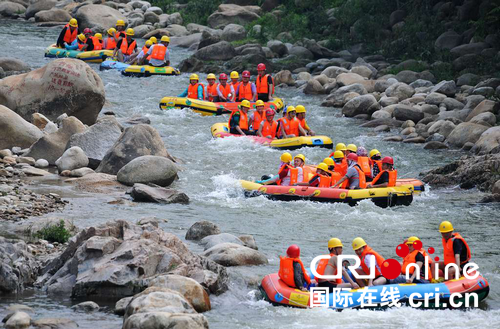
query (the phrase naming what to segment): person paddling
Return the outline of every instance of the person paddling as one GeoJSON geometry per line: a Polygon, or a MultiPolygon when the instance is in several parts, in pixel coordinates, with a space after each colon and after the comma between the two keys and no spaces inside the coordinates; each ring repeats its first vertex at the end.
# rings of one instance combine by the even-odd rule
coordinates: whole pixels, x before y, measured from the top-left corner
{"type": "Polygon", "coordinates": [[[300,258],[300,248],[295,244],[288,247],[287,252],[287,256],[285,257],[280,256],[280,262],[278,275],[281,280],[290,287],[299,289],[303,291],[308,291],[307,287],[308,288],[311,283],[311,280],[300,258]]]}
{"type": "Polygon", "coordinates": [[[72,43],[77,39],[78,31],[78,24],[76,19],[72,18],[71,18],[69,22],[64,27],[60,33],[58,38],[56,42],[57,47],[62,48],[66,48],[67,46],[71,46],[72,43]]]}

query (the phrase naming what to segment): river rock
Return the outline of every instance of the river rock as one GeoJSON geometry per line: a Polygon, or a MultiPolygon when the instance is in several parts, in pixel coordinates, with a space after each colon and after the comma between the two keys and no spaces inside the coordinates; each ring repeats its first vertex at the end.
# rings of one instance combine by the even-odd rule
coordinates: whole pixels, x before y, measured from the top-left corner
{"type": "Polygon", "coordinates": [[[52,165],[54,165],[58,159],[62,156],[66,148],[66,145],[73,134],[84,132],[86,129],[80,120],[74,117],[70,117],[62,120],[61,127],[57,132],[45,135],[32,145],[26,155],[34,158],[35,159],[45,159],[52,165]]]}
{"type": "Polygon", "coordinates": [[[8,329],[22,329],[30,327],[31,319],[30,315],[24,312],[20,311],[19,311],[15,313],[7,320],[5,324],[5,328],[8,329]]]}
{"type": "MultiPolygon", "coordinates": [[[[419,73],[408,70],[403,70],[396,75],[396,79],[401,82],[408,84],[410,84],[418,80],[420,76],[419,73]]],[[[417,88],[415,87],[414,87],[412,88],[417,88]]]]}
{"type": "Polygon", "coordinates": [[[310,79],[312,80],[307,81],[306,85],[304,89],[304,93],[307,94],[323,94],[325,91],[323,87],[320,82],[315,79],[310,79]]]}
{"type": "Polygon", "coordinates": [[[435,86],[431,89],[431,93],[437,92],[443,94],[447,96],[453,97],[455,94],[457,89],[456,86],[455,81],[451,80],[452,81],[442,81],[435,86]]]}
{"type": "Polygon", "coordinates": [[[205,251],[219,244],[226,243],[232,243],[240,245],[244,245],[242,241],[240,239],[233,235],[228,233],[220,233],[222,234],[211,235],[204,237],[200,242],[204,247],[205,251]]]}
{"type": "Polygon", "coordinates": [[[92,301],[86,301],[88,302],[83,302],[76,305],[72,306],[72,309],[76,311],[85,312],[89,313],[94,312],[99,310],[99,305],[96,303],[92,301]]]}
{"type": "Polygon", "coordinates": [[[30,147],[36,141],[43,136],[43,133],[35,126],[25,120],[15,112],[4,106],[0,105],[0,131],[2,132],[0,135],[0,149],[10,148],[17,146],[24,148],[30,147]]]}
{"type": "Polygon", "coordinates": [[[393,115],[395,119],[403,121],[410,120],[417,123],[422,119],[424,118],[424,113],[415,109],[414,109],[409,106],[400,104],[395,107],[393,115]]]}
{"type": "Polygon", "coordinates": [[[457,86],[465,86],[463,85],[473,86],[477,84],[480,80],[480,78],[478,75],[470,73],[464,73],[466,74],[462,74],[457,80],[457,86]]]}
{"type": "Polygon", "coordinates": [[[2,1],[4,2],[0,2],[0,15],[7,17],[16,17],[25,12],[26,11],[26,7],[18,3],[7,1],[2,1]]]}
{"type": "Polygon", "coordinates": [[[359,95],[363,95],[367,94],[365,87],[361,84],[352,84],[354,85],[345,86],[340,88],[336,90],[328,96],[323,104],[326,104],[323,106],[344,106],[347,101],[345,101],[345,95],[349,93],[356,93],[359,95]]]}
{"type": "Polygon", "coordinates": [[[295,82],[292,76],[292,73],[288,70],[282,70],[284,71],[279,71],[274,77],[274,81],[276,85],[280,85],[280,84],[284,83],[290,86],[294,86],[295,84],[295,82]]]}
{"type": "Polygon", "coordinates": [[[37,168],[47,168],[49,166],[49,162],[47,160],[43,159],[38,159],[37,161],[36,159],[35,166],[37,168]]]}
{"type": "Polygon", "coordinates": [[[448,149],[448,146],[445,144],[441,142],[437,141],[429,141],[424,147],[424,149],[431,150],[448,149]]]}
{"type": "Polygon", "coordinates": [[[465,105],[461,102],[453,98],[448,97],[443,100],[444,107],[445,106],[448,111],[459,110],[463,109],[465,105]]]}
{"type": "Polygon", "coordinates": [[[442,49],[450,50],[460,45],[462,41],[462,36],[454,31],[450,30],[445,32],[439,36],[435,42],[435,48],[439,50],[444,50],[442,49]]]}
{"type": "Polygon", "coordinates": [[[32,113],[39,112],[51,120],[55,120],[62,113],[66,113],[70,116],[75,116],[84,123],[90,125],[95,122],[105,100],[103,83],[98,74],[85,62],[75,59],[56,59],[40,69],[34,70],[28,73],[8,77],[0,80],[0,102],[22,116],[25,120],[30,120],[32,113]]]}
{"type": "Polygon", "coordinates": [[[26,19],[28,19],[35,16],[35,14],[41,11],[53,9],[56,4],[56,0],[39,0],[37,1],[32,1],[28,7],[27,8],[25,14],[26,19]]]}
{"type": "Polygon", "coordinates": [[[146,184],[150,183],[164,187],[169,186],[178,178],[177,173],[177,167],[173,161],[165,157],[159,156],[141,156],[134,159],[121,168],[117,174],[117,178],[120,183],[127,185],[132,186],[136,183],[146,184]]]}
{"type": "Polygon", "coordinates": [[[494,185],[492,189],[492,193],[495,194],[500,194],[500,180],[498,180],[494,185]]]}
{"type": "Polygon", "coordinates": [[[112,147],[104,157],[96,171],[116,175],[120,169],[135,158],[145,155],[151,155],[167,157],[173,160],[168,153],[162,140],[158,132],[153,127],[143,124],[139,124],[134,126],[126,128],[112,147]]]}
{"type": "Polygon", "coordinates": [[[422,79],[417,79],[409,84],[412,88],[417,89],[415,88],[432,87],[433,85],[434,84],[430,81],[422,79]]]}
{"type": "Polygon", "coordinates": [[[346,103],[342,109],[342,114],[348,117],[353,117],[360,114],[366,114],[370,115],[381,108],[379,104],[373,95],[368,94],[364,95],[358,96],[350,100],[346,103]]]}
{"type": "Polygon", "coordinates": [[[480,155],[492,153],[500,153],[500,126],[495,126],[497,127],[492,127],[483,132],[480,137],[474,145],[474,147],[470,150],[473,152],[480,155]]]}
{"type": "Polygon", "coordinates": [[[70,170],[69,171],[87,166],[89,162],[88,158],[83,150],[79,146],[75,146],[66,150],[63,154],[55,163],[58,168],[59,173],[60,173],[66,170],[70,170]]]}
{"type": "Polygon", "coordinates": [[[230,42],[240,40],[246,38],[247,33],[245,29],[242,25],[236,24],[229,24],[224,27],[224,28],[222,32],[221,39],[230,42]]]}
{"type": "Polygon", "coordinates": [[[172,189],[163,188],[159,187],[154,187],[143,184],[137,183],[133,185],[131,193],[132,198],[136,201],[141,202],[152,202],[166,204],[174,203],[187,204],[189,203],[189,197],[185,194],[172,189]]]}
{"type": "Polygon", "coordinates": [[[353,73],[340,73],[336,78],[337,83],[341,86],[345,86],[363,82],[365,79],[361,76],[359,74],[353,73]]]}
{"type": "Polygon", "coordinates": [[[372,70],[368,67],[363,65],[357,65],[359,66],[355,66],[349,71],[352,73],[357,74],[362,77],[367,78],[371,78],[373,74],[372,70]]]}
{"type": "Polygon", "coordinates": [[[221,233],[219,227],[215,224],[209,221],[200,221],[195,223],[188,229],[188,230],[185,237],[186,240],[195,240],[197,241],[211,235],[216,235],[221,233]]]}
{"type": "Polygon", "coordinates": [[[184,276],[174,275],[159,275],[149,281],[148,287],[157,287],[170,289],[179,293],[190,303],[197,312],[205,312],[211,310],[211,306],[209,297],[207,293],[199,283],[192,279],[184,276]]]}
{"type": "Polygon", "coordinates": [[[115,314],[123,316],[128,305],[133,298],[134,297],[124,297],[116,302],[114,312],[115,314]]]}
{"type": "Polygon", "coordinates": [[[79,327],[76,322],[72,320],[63,318],[43,318],[36,320],[32,321],[32,326],[36,329],[76,329],[79,327]]]}
{"type": "Polygon", "coordinates": [[[0,237],[0,270],[1,274],[0,285],[0,290],[4,293],[20,293],[25,287],[32,286],[36,279],[39,270],[39,266],[25,242],[20,240],[13,240],[0,237]]]}
{"type": "Polygon", "coordinates": [[[460,148],[467,142],[476,143],[479,139],[482,133],[486,131],[488,127],[481,125],[468,122],[463,122],[456,126],[454,130],[450,134],[447,139],[448,143],[453,146],[460,148]]]}
{"type": "Polygon", "coordinates": [[[455,129],[456,126],[451,121],[445,120],[439,120],[430,126],[428,130],[428,133],[432,135],[437,133],[447,138],[451,132],[455,129]]]}
{"type": "Polygon", "coordinates": [[[30,68],[27,64],[20,60],[15,58],[5,57],[0,57],[0,68],[1,68],[6,72],[26,72],[30,71],[30,68]]]}
{"type": "Polygon", "coordinates": [[[290,48],[289,49],[289,54],[294,56],[300,59],[306,59],[310,60],[314,59],[314,56],[312,52],[308,49],[305,47],[295,45],[290,48]]]}
{"type": "Polygon", "coordinates": [[[497,119],[495,115],[493,113],[489,112],[485,112],[477,115],[469,121],[469,122],[481,124],[489,126],[494,126],[496,123],[497,119]]]}
{"type": "MultiPolygon", "coordinates": [[[[371,117],[373,119],[391,119],[392,115],[392,114],[382,109],[374,112],[371,117]]],[[[384,128],[379,128],[382,129],[384,128]]]]}
{"type": "Polygon", "coordinates": [[[126,22],[126,17],[119,11],[108,6],[97,4],[90,4],[78,8],[74,16],[78,21],[79,25],[79,29],[88,28],[93,28],[99,30],[106,30],[111,27],[115,26],[117,20],[125,20],[126,22]]]}
{"type": "Polygon", "coordinates": [[[348,70],[342,67],[336,66],[330,66],[326,68],[320,73],[325,75],[329,78],[337,78],[337,76],[343,73],[348,73],[348,70]]]}
{"type": "Polygon", "coordinates": [[[480,82],[474,87],[476,88],[480,88],[485,87],[498,88],[496,87],[500,86],[500,79],[498,78],[489,78],[491,79],[487,79],[480,82]]]}
{"type": "Polygon", "coordinates": [[[282,57],[288,54],[288,49],[285,44],[281,41],[277,40],[271,40],[267,42],[267,47],[271,49],[271,51],[280,57],[282,57]]]}
{"type": "Polygon", "coordinates": [[[131,316],[124,322],[123,329],[141,329],[164,328],[177,328],[204,329],[208,329],[209,327],[207,319],[201,314],[188,314],[180,313],[158,312],[149,312],[145,313],[138,313],[131,316]]]}
{"type": "Polygon", "coordinates": [[[258,14],[260,7],[252,8],[252,6],[240,6],[232,4],[222,4],[218,6],[218,10],[210,15],[207,20],[209,27],[217,29],[218,28],[222,28],[232,23],[246,25],[251,22],[260,18],[258,14]]]}
{"type": "Polygon", "coordinates": [[[154,24],[159,22],[159,15],[151,11],[146,11],[144,14],[144,22],[145,24],[148,23],[154,24]]]}
{"type": "Polygon", "coordinates": [[[261,253],[257,251],[247,247],[240,245],[232,243],[221,243],[223,244],[218,244],[211,248],[205,251],[202,255],[224,266],[231,266],[254,265],[268,264],[267,257],[261,253]]]}
{"type": "Polygon", "coordinates": [[[478,55],[485,49],[489,48],[489,45],[483,42],[479,42],[477,43],[473,43],[465,44],[455,47],[449,51],[454,56],[458,57],[471,54],[478,55]]]}
{"type": "Polygon", "coordinates": [[[411,97],[415,94],[415,90],[411,87],[408,85],[404,83],[395,83],[387,88],[385,92],[387,97],[396,97],[401,101],[411,97]]]}
{"type": "Polygon", "coordinates": [[[226,41],[220,41],[220,42],[213,44],[207,46],[200,49],[196,52],[194,56],[199,59],[207,61],[212,60],[219,60],[223,61],[232,59],[236,54],[235,50],[232,44],[226,41]]]}
{"type": "Polygon", "coordinates": [[[465,120],[465,121],[469,121],[476,116],[482,113],[490,112],[494,114],[497,114],[500,107],[499,103],[491,100],[484,100],[476,106],[470,113],[465,120]]]}

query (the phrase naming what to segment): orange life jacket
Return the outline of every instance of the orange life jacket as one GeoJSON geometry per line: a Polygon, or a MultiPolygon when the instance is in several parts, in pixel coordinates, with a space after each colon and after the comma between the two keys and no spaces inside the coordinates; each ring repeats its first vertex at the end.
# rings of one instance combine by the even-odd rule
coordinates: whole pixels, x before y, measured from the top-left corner
{"type": "Polygon", "coordinates": [[[471,252],[469,247],[467,243],[463,237],[458,233],[453,233],[451,238],[447,241],[443,238],[442,241],[444,252],[444,261],[445,265],[452,263],[455,263],[455,255],[453,249],[453,242],[456,238],[457,239],[461,240],[464,244],[467,250],[467,259],[460,264],[458,265],[464,264],[470,260],[471,258],[471,252]]]}
{"type": "Polygon", "coordinates": [[[207,100],[212,102],[215,99],[213,98],[218,96],[217,92],[217,88],[218,84],[216,83],[215,83],[212,85],[208,84],[206,87],[207,91],[206,93],[208,98],[209,99],[207,100]]]}
{"type": "Polygon", "coordinates": [[[338,163],[334,162],[335,170],[335,172],[341,173],[342,177],[346,175],[348,167],[348,165],[346,159],[344,158],[341,163],[338,163]]]}
{"type": "Polygon", "coordinates": [[[371,170],[369,158],[364,156],[358,156],[358,164],[364,173],[366,177],[371,177],[371,170]]]}
{"type": "Polygon", "coordinates": [[[151,58],[157,60],[163,61],[165,60],[165,56],[167,51],[167,47],[162,44],[155,44],[151,54],[151,58]]]}
{"type": "Polygon", "coordinates": [[[382,264],[385,260],[385,258],[375,251],[370,247],[366,245],[361,256],[361,266],[366,275],[370,273],[370,268],[366,265],[364,260],[367,255],[371,255],[375,256],[376,261],[375,268],[375,276],[377,277],[381,275],[381,270],[382,264]]]}
{"type": "MultiPolygon", "coordinates": [[[[293,185],[297,183],[298,181],[299,172],[299,168],[292,167],[291,166],[289,170],[290,176],[290,185],[293,185]]],[[[303,174],[303,171],[302,172],[303,174]]]]}
{"type": "Polygon", "coordinates": [[[106,40],[106,49],[111,50],[115,49],[116,47],[116,42],[114,38],[112,37],[107,37],[106,40]]]}
{"type": "Polygon", "coordinates": [[[126,32],[124,31],[117,31],[114,36],[116,39],[117,40],[119,39],[122,34],[123,36],[121,37],[126,38],[126,32]]]}
{"type": "Polygon", "coordinates": [[[370,164],[372,168],[376,165],[377,167],[378,165],[379,171],[382,171],[382,160],[374,160],[370,159],[370,164]]]}
{"type": "Polygon", "coordinates": [[[143,54],[147,54],[147,53],[149,50],[149,48],[144,45],[142,49],[143,54]]]}
{"type": "MultiPolygon", "coordinates": [[[[268,77],[271,75],[267,74],[262,76],[257,76],[256,83],[257,93],[260,94],[268,94],[269,92],[268,77]]],[[[272,82],[272,88],[271,97],[274,93],[274,81],[272,77],[271,76],[272,82]]]]}
{"type": "Polygon", "coordinates": [[[198,99],[198,86],[201,86],[202,88],[203,99],[205,99],[205,89],[203,85],[204,84],[198,83],[194,85],[193,85],[190,83],[188,87],[188,93],[187,97],[190,98],[194,99],[198,99]]]}
{"type": "MultiPolygon", "coordinates": [[[[402,274],[406,274],[407,267],[411,264],[416,264],[416,257],[419,252],[425,257],[428,257],[429,261],[428,272],[428,276],[427,280],[431,280],[433,278],[432,276],[432,272],[431,268],[432,263],[431,259],[424,249],[423,248],[419,250],[415,250],[408,254],[403,260],[403,262],[401,272],[402,274]]],[[[413,266],[409,268],[409,272],[412,276],[415,270],[415,266],[414,268],[413,266]]],[[[424,267],[425,265],[425,261],[423,265],[424,267]]],[[[421,279],[426,279],[422,277],[421,277],[421,279]]]]}
{"type": "Polygon", "coordinates": [[[235,94],[237,90],[239,85],[242,83],[238,81],[239,82],[233,83],[231,80],[230,85],[232,85],[233,88],[235,92],[235,94]]]}
{"type": "Polygon", "coordinates": [[[68,23],[65,26],[66,29],[63,40],[65,43],[70,44],[77,38],[78,30],[76,27],[72,32],[68,23]]]}
{"type": "Polygon", "coordinates": [[[322,188],[327,188],[331,186],[331,182],[332,180],[330,176],[324,175],[320,175],[319,173],[320,178],[319,187],[322,188]]]}
{"type": "Polygon", "coordinates": [[[93,44],[93,48],[95,48],[92,50],[102,50],[103,47],[101,41],[95,37],[93,36],[90,37],[90,38],[93,44]]]}
{"type": "Polygon", "coordinates": [[[298,262],[301,266],[304,277],[307,283],[310,284],[311,281],[309,276],[300,258],[296,258],[284,257],[280,256],[280,266],[278,274],[281,280],[289,286],[297,288],[303,288],[295,286],[294,274],[293,263],[298,262]]]}
{"type": "Polygon", "coordinates": [[[263,120],[261,124],[263,124],[262,130],[262,134],[264,137],[269,136],[274,139],[276,136],[277,126],[278,126],[277,122],[273,120],[272,124],[268,124],[270,123],[266,120],[263,120]]]}
{"type": "Polygon", "coordinates": [[[359,188],[362,189],[366,188],[366,178],[364,172],[360,169],[358,165],[356,165],[353,167],[357,170],[359,179],[359,188]]]}
{"type": "Polygon", "coordinates": [[[231,121],[232,118],[235,113],[239,113],[240,117],[239,125],[240,129],[244,130],[248,130],[249,126],[248,125],[248,119],[247,114],[240,110],[236,110],[232,112],[229,118],[228,124],[230,125],[231,121]]]}
{"type": "Polygon", "coordinates": [[[302,167],[303,173],[303,178],[302,182],[309,182],[311,178],[315,175],[315,169],[314,169],[310,167],[304,166],[302,167]]]}
{"type": "Polygon", "coordinates": [[[334,171],[336,172],[331,172],[331,186],[335,185],[343,176],[343,175],[339,174],[341,173],[334,171]]]}
{"type": "MultiPolygon", "coordinates": [[[[282,175],[280,174],[286,169],[290,170],[290,169],[294,168],[291,165],[287,164],[283,164],[280,168],[278,172],[278,175],[282,175]]],[[[282,183],[282,179],[278,179],[276,183],[277,185],[281,185],[282,183]]]]}
{"type": "MultiPolygon", "coordinates": [[[[231,92],[231,85],[226,83],[226,84],[224,87],[223,85],[219,83],[218,86],[218,90],[220,91],[224,98],[228,99],[231,92]]],[[[259,128],[257,127],[258,128],[253,128],[256,130],[259,128]]]]}
{"type": "Polygon", "coordinates": [[[253,99],[253,95],[251,85],[251,83],[249,82],[245,85],[243,82],[239,84],[238,89],[239,87],[238,94],[238,101],[241,101],[245,99],[247,100],[251,100],[253,99]]]}
{"type": "Polygon", "coordinates": [[[253,120],[252,125],[254,130],[258,130],[259,127],[264,118],[265,114],[266,113],[262,113],[262,116],[256,109],[253,114],[253,120]]]}
{"type": "Polygon", "coordinates": [[[131,55],[136,47],[136,42],[134,39],[129,46],[127,38],[123,38],[122,40],[120,49],[124,55],[131,55]]]}
{"type": "MultiPolygon", "coordinates": [[[[327,265],[329,261],[329,259],[321,259],[318,263],[316,270],[317,273],[321,275],[324,275],[326,268],[327,265]]],[[[342,283],[342,279],[340,277],[339,279],[335,279],[335,281],[337,284],[341,284],[342,283]]],[[[334,274],[337,275],[338,273],[338,269],[335,265],[334,274]]],[[[316,278],[316,281],[321,282],[325,281],[327,280],[316,278]]],[[[328,255],[331,257],[336,256],[333,254],[328,255]]]]}
{"type": "Polygon", "coordinates": [[[305,130],[307,130],[306,126],[307,127],[308,126],[305,118],[304,118],[301,120],[297,118],[297,120],[298,120],[301,127],[305,130]]]}
{"type": "Polygon", "coordinates": [[[388,170],[383,170],[373,179],[371,183],[372,185],[376,185],[381,176],[384,172],[388,172],[389,176],[389,178],[388,187],[392,187],[396,186],[397,176],[397,170],[393,170],[387,171],[388,170]]]}
{"type": "Polygon", "coordinates": [[[286,134],[289,135],[294,134],[297,138],[299,135],[299,123],[298,119],[294,118],[293,120],[289,120],[285,117],[281,119],[286,134]]]}
{"type": "Polygon", "coordinates": [[[86,42],[87,38],[85,41],[78,40],[78,49],[81,51],[86,44],[86,42]]]}

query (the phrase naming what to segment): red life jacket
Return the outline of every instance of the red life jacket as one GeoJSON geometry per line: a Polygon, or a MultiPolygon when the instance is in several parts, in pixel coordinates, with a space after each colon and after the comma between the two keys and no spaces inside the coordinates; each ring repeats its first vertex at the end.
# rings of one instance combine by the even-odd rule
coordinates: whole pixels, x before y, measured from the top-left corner
{"type": "Polygon", "coordinates": [[[190,98],[194,99],[198,99],[198,86],[200,86],[201,84],[202,90],[203,99],[205,99],[205,89],[203,85],[204,84],[198,83],[194,85],[190,84],[189,83],[188,89],[188,93],[187,97],[190,98]]]}
{"type": "Polygon", "coordinates": [[[116,42],[114,38],[112,37],[107,37],[106,40],[106,49],[111,50],[115,49],[116,47],[116,42]]]}
{"type": "Polygon", "coordinates": [[[467,250],[467,258],[464,262],[463,260],[459,265],[464,264],[470,260],[471,258],[471,251],[467,243],[463,237],[458,233],[453,233],[451,238],[446,241],[443,237],[442,241],[444,252],[444,261],[445,265],[452,263],[455,263],[455,255],[453,249],[453,242],[456,238],[457,239],[461,240],[464,244],[467,250]]]}
{"type": "Polygon", "coordinates": [[[383,170],[373,179],[371,183],[372,185],[376,185],[381,176],[384,172],[388,172],[389,176],[389,181],[387,186],[389,187],[393,187],[396,186],[397,176],[397,170],[393,170],[387,171],[388,170],[383,170]]]}
{"type": "MultiPolygon", "coordinates": [[[[318,263],[316,270],[317,273],[321,275],[324,275],[325,271],[329,261],[329,259],[321,259],[318,263]]],[[[341,284],[342,283],[342,279],[340,277],[339,279],[335,279],[335,281],[337,284],[341,284]]],[[[335,265],[334,274],[337,275],[338,275],[339,270],[335,265]]],[[[325,281],[327,280],[316,278],[316,281],[321,282],[325,281]]],[[[333,254],[328,255],[331,257],[336,256],[333,254]]]]}
{"type": "Polygon", "coordinates": [[[240,110],[237,110],[232,112],[229,118],[229,122],[228,124],[230,127],[231,120],[233,116],[235,113],[239,113],[240,117],[239,124],[240,129],[244,130],[248,130],[248,119],[247,114],[240,110]]]}
{"type": "Polygon", "coordinates": [[[153,59],[163,61],[165,60],[165,57],[167,49],[163,44],[155,44],[151,54],[151,59],[153,59]]]}
{"type": "Polygon", "coordinates": [[[310,278],[300,258],[280,257],[280,265],[278,274],[281,280],[286,284],[291,287],[300,288],[295,286],[294,274],[293,263],[298,262],[301,266],[304,277],[307,283],[310,284],[310,278]]]}
{"type": "Polygon", "coordinates": [[[277,122],[273,120],[272,124],[268,124],[270,123],[266,120],[263,120],[261,124],[262,126],[263,124],[262,131],[261,130],[262,134],[265,137],[270,136],[274,139],[276,136],[277,126],[278,126],[277,122]]]}
{"type": "Polygon", "coordinates": [[[240,83],[238,87],[238,101],[241,101],[245,99],[248,100],[252,100],[253,98],[252,87],[251,89],[252,84],[249,82],[245,85],[244,83],[240,83]]]}
{"type": "Polygon", "coordinates": [[[69,23],[65,25],[66,30],[64,36],[63,41],[68,44],[70,44],[77,38],[78,30],[76,27],[72,32],[69,25],[69,23]]]}
{"type": "Polygon", "coordinates": [[[129,46],[127,38],[123,38],[122,40],[120,49],[124,55],[131,55],[134,51],[136,47],[136,42],[134,39],[129,46]]]}
{"type": "MultiPolygon", "coordinates": [[[[416,264],[416,257],[419,252],[425,257],[428,257],[429,261],[428,272],[428,280],[432,280],[432,272],[431,267],[432,263],[431,259],[424,249],[423,248],[419,250],[415,250],[408,254],[403,260],[401,271],[402,274],[406,274],[406,270],[409,265],[412,264],[416,264]]],[[[414,268],[413,266],[409,268],[409,272],[412,276],[415,270],[415,266],[414,268]]],[[[425,261],[423,265],[424,267],[425,265],[425,261]]]]}
{"type": "Polygon", "coordinates": [[[376,277],[381,276],[381,270],[382,264],[385,260],[385,258],[384,258],[370,247],[366,245],[361,256],[361,266],[366,275],[370,273],[370,269],[368,267],[365,263],[365,257],[368,255],[374,255],[376,260],[375,269],[375,273],[376,277]]]}
{"type": "MultiPolygon", "coordinates": [[[[268,77],[271,75],[267,74],[263,76],[257,76],[256,83],[257,93],[260,94],[268,94],[269,92],[268,77]]],[[[274,93],[274,81],[272,77],[271,76],[272,84],[272,88],[271,97],[274,93]]]]}

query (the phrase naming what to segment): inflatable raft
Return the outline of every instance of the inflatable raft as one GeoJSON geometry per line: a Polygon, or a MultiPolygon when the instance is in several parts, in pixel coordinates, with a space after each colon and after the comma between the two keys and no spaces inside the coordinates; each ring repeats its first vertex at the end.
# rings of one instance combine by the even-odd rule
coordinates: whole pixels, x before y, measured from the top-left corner
{"type": "Polygon", "coordinates": [[[272,140],[272,139],[256,136],[251,136],[249,135],[245,136],[229,133],[228,124],[226,123],[217,123],[211,126],[211,133],[214,138],[223,138],[232,136],[235,137],[242,137],[252,139],[256,143],[278,149],[295,150],[304,147],[320,147],[329,149],[333,149],[333,142],[328,136],[304,136],[272,140]]]}
{"type": "Polygon", "coordinates": [[[49,58],[75,58],[80,59],[87,62],[98,63],[105,61],[107,57],[112,57],[114,51],[110,50],[106,50],[88,51],[83,52],[76,50],[69,50],[56,47],[56,45],[52,45],[46,49],[45,56],[49,58]]]}
{"type": "Polygon", "coordinates": [[[263,195],[272,200],[287,201],[294,201],[303,200],[334,203],[346,203],[354,207],[361,200],[369,199],[378,206],[383,208],[402,205],[407,206],[413,202],[414,188],[411,184],[393,187],[350,190],[337,188],[324,188],[303,186],[264,185],[257,183],[240,179],[240,183],[245,192],[245,196],[250,197],[263,195]]]}
{"type": "MultiPolygon", "coordinates": [[[[399,292],[399,303],[410,306],[409,301],[410,296],[414,296],[413,301],[416,303],[420,302],[420,308],[459,308],[450,303],[450,295],[456,293],[462,293],[462,298],[454,297],[453,300],[456,306],[459,302],[464,307],[466,298],[469,298],[470,306],[474,305],[473,300],[477,297],[478,302],[483,300],[489,295],[489,283],[480,275],[473,280],[462,277],[457,280],[451,280],[441,283],[417,284],[393,284],[370,287],[370,294],[374,297],[372,301],[373,305],[367,307],[367,302],[365,288],[341,291],[335,298],[333,292],[326,295],[326,302],[324,305],[332,309],[361,308],[361,304],[364,299],[363,308],[381,309],[387,307],[386,299],[382,300],[384,292],[393,291],[399,292]],[[416,292],[424,297],[426,293],[432,294],[430,299],[427,307],[422,298],[417,298],[416,292]],[[434,297],[439,293],[439,301],[434,297]]],[[[279,278],[278,273],[274,273],[265,276],[260,286],[260,289],[265,299],[274,305],[281,305],[304,308],[312,307],[310,292],[306,292],[292,288],[287,285],[279,278]]],[[[318,305],[317,300],[313,304],[318,305]]]]}
{"type": "Polygon", "coordinates": [[[145,77],[156,75],[163,75],[167,76],[172,75],[180,75],[180,71],[177,69],[170,66],[164,67],[156,67],[148,65],[132,65],[116,61],[117,60],[106,60],[101,63],[100,68],[101,71],[104,70],[116,69],[126,76],[145,77]]]}
{"type": "MultiPolygon", "coordinates": [[[[163,110],[188,108],[193,110],[194,112],[199,113],[205,116],[212,116],[226,114],[230,114],[234,110],[238,109],[240,102],[212,102],[180,97],[163,97],[160,102],[160,108],[163,110]]],[[[284,105],[281,99],[277,98],[270,102],[265,102],[265,109],[271,108],[277,112],[281,111],[284,105]]],[[[251,103],[253,109],[255,107],[255,103],[251,103]]]]}

